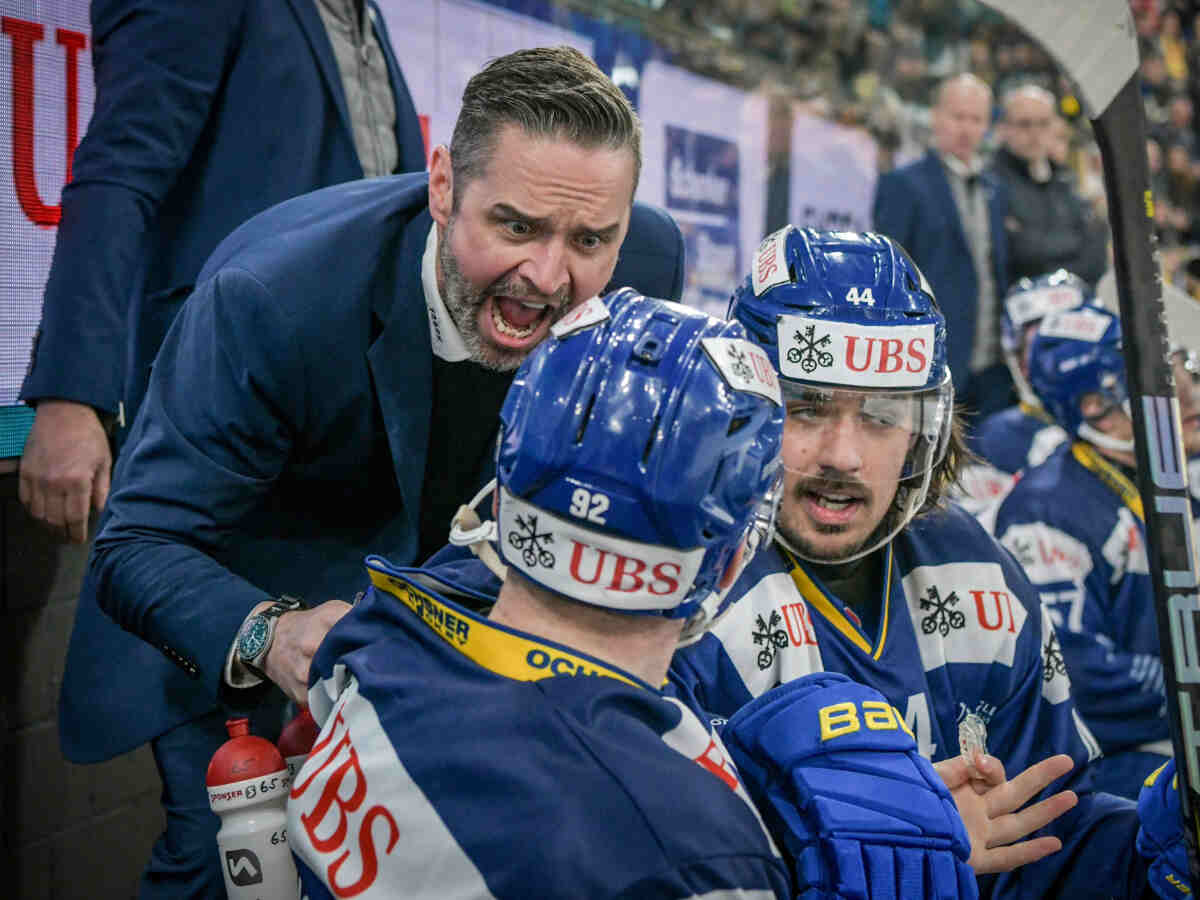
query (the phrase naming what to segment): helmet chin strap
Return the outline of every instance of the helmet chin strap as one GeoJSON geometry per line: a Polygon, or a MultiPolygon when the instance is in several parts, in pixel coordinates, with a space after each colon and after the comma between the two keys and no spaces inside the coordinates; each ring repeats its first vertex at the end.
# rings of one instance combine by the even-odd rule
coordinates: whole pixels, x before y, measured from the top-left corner
{"type": "Polygon", "coordinates": [[[1085,422],[1078,427],[1078,437],[1100,448],[1116,452],[1133,453],[1135,449],[1134,439],[1119,440],[1102,432],[1085,422]]]}
{"type": "Polygon", "coordinates": [[[452,518],[449,541],[454,546],[466,546],[503,582],[507,573],[507,569],[492,545],[498,539],[498,527],[495,520],[482,521],[479,517],[474,508],[489,494],[495,490],[496,480],[492,479],[473,497],[469,504],[460,506],[452,518]]]}

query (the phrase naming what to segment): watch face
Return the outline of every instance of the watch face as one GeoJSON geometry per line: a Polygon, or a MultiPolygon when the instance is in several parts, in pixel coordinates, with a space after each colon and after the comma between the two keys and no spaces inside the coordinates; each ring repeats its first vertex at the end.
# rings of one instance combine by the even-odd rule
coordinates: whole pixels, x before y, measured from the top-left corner
{"type": "Polygon", "coordinates": [[[238,639],[238,655],[244,661],[253,661],[263,650],[266,646],[270,631],[268,620],[260,614],[253,617],[247,622],[238,639]]]}

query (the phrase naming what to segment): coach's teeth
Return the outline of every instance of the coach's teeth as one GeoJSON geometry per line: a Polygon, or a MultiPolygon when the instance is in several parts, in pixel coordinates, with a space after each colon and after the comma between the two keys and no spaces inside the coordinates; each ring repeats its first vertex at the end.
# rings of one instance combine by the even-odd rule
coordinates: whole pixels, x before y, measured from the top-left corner
{"type": "Polygon", "coordinates": [[[529,302],[521,300],[523,301],[518,301],[522,307],[534,310],[544,310],[551,305],[544,302],[540,303],[536,302],[529,302]]]}
{"type": "Polygon", "coordinates": [[[522,339],[530,337],[538,327],[538,320],[525,327],[518,327],[508,323],[498,309],[496,304],[492,305],[492,321],[498,331],[506,336],[518,339],[522,339]]]}

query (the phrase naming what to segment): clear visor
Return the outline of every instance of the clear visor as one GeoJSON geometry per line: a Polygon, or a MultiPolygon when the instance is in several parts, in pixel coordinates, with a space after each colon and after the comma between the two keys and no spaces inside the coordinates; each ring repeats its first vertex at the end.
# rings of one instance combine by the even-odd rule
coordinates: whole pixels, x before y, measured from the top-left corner
{"type": "Polygon", "coordinates": [[[783,393],[787,411],[782,454],[785,469],[809,477],[849,484],[859,483],[873,491],[884,490],[906,480],[924,478],[945,456],[952,425],[953,387],[948,377],[939,388],[922,391],[905,391],[834,389],[784,382],[783,393]]]}

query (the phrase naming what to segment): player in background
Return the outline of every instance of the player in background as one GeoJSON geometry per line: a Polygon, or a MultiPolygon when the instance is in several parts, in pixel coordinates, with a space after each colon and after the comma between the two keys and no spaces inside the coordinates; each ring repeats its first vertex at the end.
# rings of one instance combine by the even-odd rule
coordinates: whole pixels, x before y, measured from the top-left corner
{"type": "Polygon", "coordinates": [[[945,326],[927,282],[897,244],[882,236],[815,232],[788,227],[768,237],[758,250],[751,274],[734,293],[730,313],[779,367],[787,411],[783,448],[785,479],[775,542],[759,551],[730,591],[736,602],[711,632],[676,654],[671,676],[715,715],[727,716],[778,685],[818,672],[839,672],[879,690],[903,715],[923,754],[938,762],[960,755],[960,742],[986,745],[991,765],[1018,772],[1053,754],[1070,754],[1069,773],[1045,792],[1071,787],[1079,802],[1050,823],[1038,840],[1061,842],[1061,850],[999,875],[979,864],[981,894],[1009,898],[1094,896],[1099,885],[1107,896],[1142,897],[1148,862],[1135,851],[1138,814],[1132,801],[1091,790],[1088,765],[1100,749],[1076,712],[1058,641],[1035,591],[1014,559],[964,509],[942,504],[963,453],[945,363],[945,326]]]}
{"type": "Polygon", "coordinates": [[[987,416],[966,434],[968,447],[978,458],[963,465],[959,478],[960,490],[954,498],[965,508],[977,516],[994,507],[1007,493],[1019,471],[1044,460],[1055,447],[1067,438],[1066,434],[1041,407],[1028,382],[1028,347],[1033,332],[1039,322],[1050,312],[1076,307],[1091,299],[1091,293],[1082,279],[1062,269],[1034,278],[1021,278],[1010,290],[1004,301],[1001,316],[1001,348],[1018,396],[1018,404],[987,416]]]}
{"type": "MultiPolygon", "coordinates": [[[[994,533],[1015,555],[1038,590],[1058,633],[1078,709],[1102,747],[1105,757],[1094,766],[1097,787],[1135,799],[1148,771],[1161,764],[1171,751],[1151,578],[1149,574],[1142,501],[1135,485],[1135,458],[1119,320],[1104,309],[1084,307],[1047,316],[1037,328],[1030,350],[1029,379],[1044,408],[1071,436],[1040,465],[1026,471],[995,512],[994,533]]],[[[1194,421],[1198,412],[1185,353],[1172,356],[1183,421],[1194,421]]],[[[1193,426],[1184,430],[1189,455],[1199,449],[1200,437],[1193,426]]]]}
{"type": "MultiPolygon", "coordinates": [[[[778,494],[782,409],[775,371],[738,325],[625,291],[589,301],[560,321],[517,374],[501,413],[495,501],[500,555],[508,570],[487,618],[474,611],[493,599],[432,569],[396,568],[376,556],[367,561],[373,588],[331,631],[314,659],[309,703],[323,730],[290,793],[288,830],[306,896],[689,898],[797,896],[788,871],[712,725],[679,700],[660,693],[674,648],[707,628],[729,601],[724,591],[752,537],[770,529],[778,494]]],[[[863,782],[891,799],[885,815],[859,811],[846,842],[874,865],[882,851],[902,875],[869,893],[875,897],[973,898],[967,837],[949,794],[890,711],[891,725],[864,748],[851,736],[812,752],[863,759],[863,782]]],[[[797,686],[794,703],[764,711],[775,724],[812,734],[823,708],[888,706],[876,691],[829,678],[797,686]]],[[[739,751],[762,771],[782,765],[753,745],[765,743],[756,719],[739,731],[739,751]]],[[[816,839],[816,834],[791,828],[785,840],[816,839]]]]}

